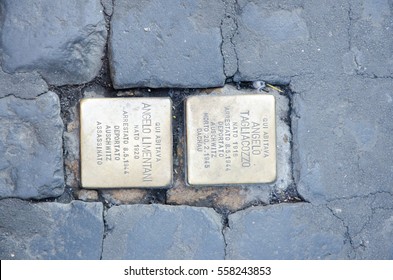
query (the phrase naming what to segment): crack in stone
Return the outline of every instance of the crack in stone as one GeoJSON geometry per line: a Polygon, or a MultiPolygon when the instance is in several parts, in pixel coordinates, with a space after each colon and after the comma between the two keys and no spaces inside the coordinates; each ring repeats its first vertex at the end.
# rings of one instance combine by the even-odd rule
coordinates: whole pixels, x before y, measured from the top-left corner
{"type": "Polygon", "coordinates": [[[349,252],[347,255],[348,258],[351,259],[350,253],[352,253],[356,254],[355,250],[357,249],[354,245],[354,243],[349,231],[349,227],[344,220],[335,213],[333,209],[332,209],[327,205],[325,205],[330,212],[331,212],[333,216],[339,220],[343,225],[346,231],[344,236],[345,238],[345,239],[344,243],[349,242],[349,244],[352,250],[352,252],[349,252]]]}
{"type": "Polygon", "coordinates": [[[104,53],[107,54],[108,52],[108,48],[109,42],[111,21],[113,13],[114,4],[114,0],[111,1],[112,9],[112,14],[108,14],[106,11],[104,6],[102,0],[100,2],[102,7],[103,7],[104,12],[105,26],[107,30],[107,35],[106,40],[104,53]]]}
{"type": "Polygon", "coordinates": [[[223,73],[225,77],[226,75],[225,71],[226,59],[223,51],[224,39],[223,33],[223,29],[222,27],[224,23],[223,24],[223,20],[221,20],[220,29],[221,41],[220,48],[220,52],[223,59],[223,73]]]}
{"type": "Polygon", "coordinates": [[[236,46],[234,42],[234,38],[238,31],[239,25],[238,27],[237,15],[238,17],[236,10],[238,9],[238,5],[237,0],[222,0],[225,7],[224,17],[221,21],[220,28],[221,37],[222,41],[221,44],[220,49],[224,64],[223,67],[224,74],[228,80],[232,80],[235,76],[239,75],[239,60],[237,51],[236,46]],[[225,46],[230,43],[230,51],[234,57],[230,54],[226,56],[225,46]],[[236,60],[236,69],[229,69],[232,63],[231,59],[236,60]]]}
{"type": "MultiPolygon", "coordinates": [[[[299,77],[303,77],[304,78],[308,76],[315,76],[315,73],[313,72],[306,72],[302,73],[289,76],[289,80],[290,80],[288,84],[284,86],[290,86],[290,84],[293,78],[299,77]]],[[[296,94],[294,91],[293,94],[296,94]]]]}
{"type": "Polygon", "coordinates": [[[9,97],[13,97],[20,100],[34,100],[38,98],[40,96],[48,92],[44,92],[39,94],[35,97],[29,98],[25,97],[21,97],[11,93],[12,94],[8,94],[2,97],[0,97],[0,99],[6,98],[9,97]]]}
{"type": "MultiPolygon", "coordinates": [[[[224,210],[220,209],[213,208],[214,211],[221,216],[221,221],[222,225],[221,232],[223,238],[224,244],[224,259],[225,261],[227,257],[227,253],[228,243],[226,239],[225,231],[230,228],[229,225],[229,215],[243,210],[238,210],[232,213],[229,212],[224,210]]],[[[210,208],[209,206],[208,208],[210,208]]]]}
{"type": "Polygon", "coordinates": [[[373,73],[366,73],[361,71],[362,65],[358,58],[357,54],[353,51],[353,35],[352,37],[353,25],[354,21],[359,19],[354,17],[354,14],[351,3],[348,3],[348,9],[347,13],[348,21],[347,31],[348,43],[348,50],[353,56],[353,61],[356,66],[355,69],[355,76],[360,76],[365,78],[374,79],[393,79],[393,76],[388,75],[386,76],[379,76],[373,73]]]}
{"type": "Polygon", "coordinates": [[[223,235],[224,247],[224,260],[228,259],[227,258],[227,255],[228,243],[226,239],[225,230],[229,228],[229,223],[228,216],[222,217],[223,221],[222,220],[223,225],[221,231],[222,237],[223,235]]]}
{"type": "Polygon", "coordinates": [[[348,50],[351,51],[352,49],[352,34],[351,36],[353,25],[353,14],[352,7],[351,3],[348,3],[348,12],[347,10],[348,16],[348,24],[347,28],[348,44],[348,50]]]}
{"type": "Polygon", "coordinates": [[[109,17],[111,17],[113,13],[114,1],[115,0],[108,0],[110,3],[111,13],[109,14],[106,8],[106,5],[104,4],[105,0],[100,0],[100,3],[103,8],[103,10],[104,14],[108,16],[109,17]]]}
{"type": "Polygon", "coordinates": [[[105,207],[104,207],[102,215],[103,220],[104,228],[102,239],[101,246],[100,258],[98,259],[102,260],[103,253],[104,249],[104,243],[106,236],[106,235],[108,231],[108,227],[105,217],[105,207]]]}
{"type": "Polygon", "coordinates": [[[223,24],[224,24],[223,20],[221,20],[220,28],[221,42],[220,47],[220,51],[224,64],[223,62],[222,69],[224,76],[226,76],[225,71],[225,67],[226,61],[223,49],[224,47],[223,48],[224,42],[224,37],[222,29],[223,24]]]}
{"type": "Polygon", "coordinates": [[[332,215],[338,219],[343,223],[346,228],[346,237],[347,237],[354,255],[356,259],[356,257],[360,248],[366,248],[366,243],[361,236],[362,233],[370,224],[376,214],[376,210],[393,210],[393,207],[387,207],[373,206],[377,198],[376,195],[379,194],[387,194],[393,197],[392,193],[385,191],[377,191],[379,192],[370,193],[369,195],[359,196],[354,196],[350,198],[339,198],[334,201],[343,200],[354,199],[358,198],[362,199],[366,199],[372,196],[372,200],[366,205],[370,208],[370,212],[368,212],[367,218],[364,222],[359,230],[355,232],[351,235],[350,233],[349,226],[343,218],[339,217],[331,207],[326,204],[325,206],[331,211],[332,215]],[[354,240],[359,237],[360,239],[357,246],[354,241],[354,240]]]}
{"type": "MultiPolygon", "coordinates": [[[[234,31],[233,32],[233,36],[230,37],[230,41],[233,46],[234,54],[235,52],[236,64],[236,71],[234,75],[234,76],[239,75],[239,59],[237,50],[236,46],[234,42],[234,38],[238,31],[239,27],[237,19],[237,17],[234,17],[234,22],[236,27],[234,31]]],[[[235,11],[236,13],[236,9],[240,9],[239,5],[237,0],[235,0],[234,12],[235,11]]]]}
{"type": "Polygon", "coordinates": [[[362,195],[358,195],[343,197],[336,198],[330,199],[325,202],[329,203],[344,200],[349,200],[359,198],[368,198],[372,196],[374,196],[378,194],[388,194],[393,196],[393,192],[385,191],[376,191],[366,194],[362,195]]]}
{"type": "Polygon", "coordinates": [[[352,33],[353,25],[353,21],[355,20],[353,16],[352,6],[351,3],[348,3],[348,9],[347,13],[348,21],[347,29],[348,45],[348,50],[351,55],[352,53],[353,58],[353,62],[355,65],[356,66],[354,70],[355,70],[355,75],[363,76],[363,74],[360,70],[362,67],[361,63],[358,60],[357,54],[353,51],[352,33]]]}
{"type": "MultiPolygon", "coordinates": [[[[379,76],[375,74],[372,73],[370,74],[362,72],[359,72],[357,69],[356,71],[356,75],[359,76],[364,77],[362,78],[373,79],[393,79],[393,76],[379,76]]],[[[355,63],[358,65],[356,61],[356,55],[355,58],[355,63]]]]}
{"type": "Polygon", "coordinates": [[[110,231],[106,218],[108,211],[113,205],[108,202],[103,196],[101,191],[98,192],[98,197],[99,201],[103,204],[103,211],[102,216],[104,225],[104,229],[103,234],[101,248],[100,260],[102,260],[102,257],[104,249],[104,243],[107,236],[110,231]]]}
{"type": "MultiPolygon", "coordinates": [[[[373,221],[373,218],[376,214],[376,210],[393,210],[393,207],[373,207],[372,205],[375,201],[376,200],[376,196],[374,194],[373,200],[369,203],[371,212],[368,216],[366,221],[363,224],[360,230],[354,234],[354,237],[360,237],[361,241],[358,246],[354,246],[354,252],[356,257],[357,253],[357,249],[358,250],[361,248],[367,248],[366,243],[362,237],[360,236],[367,227],[368,226],[370,225],[371,221],[373,221]]],[[[389,195],[393,196],[392,194],[388,193],[389,195]]]]}

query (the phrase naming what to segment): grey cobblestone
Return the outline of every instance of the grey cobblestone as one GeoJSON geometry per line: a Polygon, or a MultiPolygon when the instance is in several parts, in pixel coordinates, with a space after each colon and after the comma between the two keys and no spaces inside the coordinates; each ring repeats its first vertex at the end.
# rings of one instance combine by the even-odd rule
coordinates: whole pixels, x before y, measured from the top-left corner
{"type": "Polygon", "coordinates": [[[355,254],[354,258],[359,259],[393,259],[393,194],[384,192],[380,192],[365,196],[361,196],[348,199],[340,199],[329,203],[329,207],[334,215],[338,217],[345,223],[348,228],[348,233],[351,239],[351,244],[355,254]]]}
{"type": "Polygon", "coordinates": [[[329,210],[325,207],[316,207],[310,204],[299,203],[286,205],[281,204],[272,206],[250,208],[244,211],[240,211],[229,216],[229,226],[224,232],[227,244],[227,259],[340,259],[347,258],[350,248],[345,236],[346,230],[343,223],[331,214],[329,210]]]}
{"type": "Polygon", "coordinates": [[[386,0],[379,1],[367,0],[357,1],[359,0],[349,0],[350,8],[348,15],[350,22],[348,30],[349,34],[349,50],[345,57],[346,62],[345,67],[346,73],[351,74],[357,74],[368,77],[393,77],[393,5],[392,1],[386,0]]]}
{"type": "Polygon", "coordinates": [[[45,81],[36,73],[20,73],[12,75],[4,72],[0,69],[0,98],[12,95],[16,97],[23,98],[33,98],[39,95],[48,91],[48,87],[45,81]]]}
{"type": "Polygon", "coordinates": [[[348,14],[348,4],[344,1],[337,3],[328,0],[316,1],[295,0],[291,1],[258,1],[238,0],[239,9],[238,34],[234,39],[239,61],[239,73],[237,79],[250,81],[263,80],[275,83],[288,84],[293,76],[311,73],[327,73],[343,72],[342,58],[348,49],[348,35],[346,31],[349,23],[348,14]]]}
{"type": "Polygon", "coordinates": [[[192,1],[181,1],[177,0],[163,1],[156,0],[152,1],[136,1],[119,0],[114,2],[114,11],[111,19],[110,56],[112,79],[115,88],[140,87],[175,87],[194,88],[222,86],[225,81],[223,66],[223,60],[220,49],[221,41],[220,26],[224,11],[223,2],[202,0],[192,1]]]}
{"type": "Polygon", "coordinates": [[[31,198],[38,199],[57,196],[61,195],[64,189],[63,154],[62,141],[63,123],[60,117],[60,107],[59,100],[56,94],[52,92],[48,92],[33,100],[26,100],[17,98],[11,96],[0,99],[0,155],[0,197],[8,197],[31,198]]]}
{"type": "Polygon", "coordinates": [[[390,121],[393,117],[392,103],[393,97],[392,91],[393,79],[369,79],[358,76],[343,76],[326,76],[322,78],[318,76],[298,77],[293,80],[292,86],[295,91],[293,127],[297,133],[294,138],[295,176],[299,193],[308,201],[315,203],[324,203],[333,199],[357,196],[361,196],[380,191],[392,192],[393,170],[393,140],[391,136],[393,129],[393,123],[390,121]]]}
{"type": "Polygon", "coordinates": [[[0,201],[0,259],[99,259],[101,254],[101,249],[104,226],[102,216],[103,207],[101,203],[87,203],[75,201],[69,204],[51,203],[42,203],[34,204],[20,200],[14,199],[4,199],[0,201]]]}
{"type": "Polygon", "coordinates": [[[104,240],[103,259],[224,259],[224,241],[221,231],[222,229],[221,218],[213,209],[184,206],[166,206],[165,205],[133,205],[115,206],[109,209],[105,219],[108,227],[108,232],[104,240]]]}
{"type": "Polygon", "coordinates": [[[68,1],[54,0],[20,1],[6,0],[1,4],[3,10],[2,17],[3,24],[1,34],[3,53],[3,69],[8,72],[25,72],[37,70],[49,84],[59,85],[85,83],[93,79],[98,73],[102,64],[101,60],[106,42],[107,32],[100,0],[72,0],[68,1]]]}

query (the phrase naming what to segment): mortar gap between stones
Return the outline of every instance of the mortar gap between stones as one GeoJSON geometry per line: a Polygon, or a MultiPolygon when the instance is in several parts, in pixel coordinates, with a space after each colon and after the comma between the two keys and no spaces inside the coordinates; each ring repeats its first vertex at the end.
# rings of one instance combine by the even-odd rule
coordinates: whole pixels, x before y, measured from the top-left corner
{"type": "Polygon", "coordinates": [[[106,218],[107,213],[111,206],[109,206],[105,199],[99,194],[99,199],[103,205],[103,209],[102,216],[103,220],[104,228],[102,239],[101,249],[100,260],[102,260],[104,248],[104,245],[105,239],[110,231],[106,218]]]}

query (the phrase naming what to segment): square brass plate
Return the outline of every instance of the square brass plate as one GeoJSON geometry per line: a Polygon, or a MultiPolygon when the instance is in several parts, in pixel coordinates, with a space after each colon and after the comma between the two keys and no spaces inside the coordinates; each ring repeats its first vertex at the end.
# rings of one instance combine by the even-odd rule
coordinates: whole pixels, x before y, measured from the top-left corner
{"type": "Polygon", "coordinates": [[[81,145],[81,179],[82,187],[87,188],[148,187],[168,187],[172,181],[172,107],[170,98],[89,98],[81,100],[80,107],[80,119],[81,131],[80,135],[81,145]]]}
{"type": "Polygon", "coordinates": [[[247,94],[249,95],[205,96],[191,96],[186,101],[187,167],[187,180],[189,185],[249,184],[273,182],[276,178],[276,145],[275,100],[274,96],[265,94],[247,94]]]}

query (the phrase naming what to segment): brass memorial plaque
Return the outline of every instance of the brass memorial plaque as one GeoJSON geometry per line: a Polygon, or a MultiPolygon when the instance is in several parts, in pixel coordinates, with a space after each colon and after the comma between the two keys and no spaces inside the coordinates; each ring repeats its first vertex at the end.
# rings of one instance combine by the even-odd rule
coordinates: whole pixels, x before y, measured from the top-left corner
{"type": "Polygon", "coordinates": [[[170,98],[89,98],[81,100],[80,106],[81,144],[81,179],[82,187],[89,188],[144,187],[148,188],[159,187],[168,187],[172,181],[172,106],[170,98]]]}
{"type": "Polygon", "coordinates": [[[190,185],[247,184],[260,183],[270,183],[276,179],[276,146],[275,101],[274,96],[265,94],[247,94],[249,95],[205,96],[193,96],[188,98],[186,102],[187,166],[187,180],[190,185]]]}

